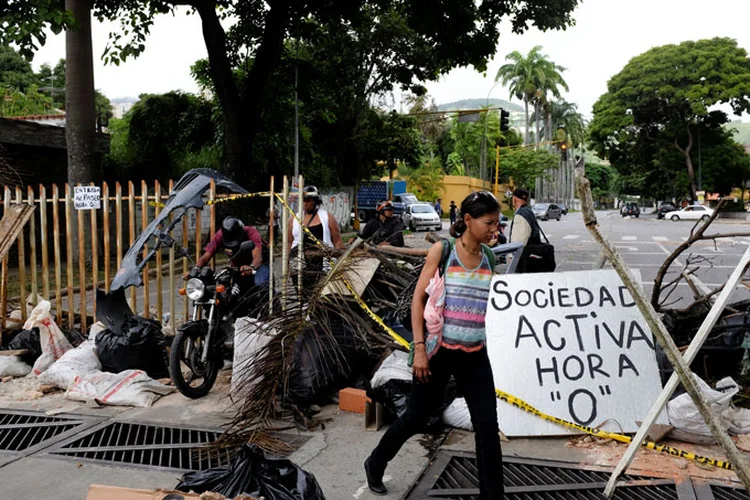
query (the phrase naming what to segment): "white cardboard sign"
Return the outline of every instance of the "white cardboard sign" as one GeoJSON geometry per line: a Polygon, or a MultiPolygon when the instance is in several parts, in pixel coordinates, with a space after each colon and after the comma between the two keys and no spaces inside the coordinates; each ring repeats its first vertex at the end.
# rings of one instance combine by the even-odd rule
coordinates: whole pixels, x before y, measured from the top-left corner
{"type": "MultiPolygon", "coordinates": [[[[602,429],[619,432],[635,432],[660,392],[661,386],[655,354],[655,339],[625,286],[614,270],[589,271],[495,276],[493,280],[486,316],[487,346],[496,387],[525,401],[545,413],[589,427],[598,426],[604,422],[602,429]]],[[[504,402],[498,402],[498,417],[501,430],[508,436],[558,435],[572,433],[561,426],[527,413],[504,402]]],[[[656,422],[667,423],[663,414],[656,422]]]]}
{"type": "Polygon", "coordinates": [[[74,186],[74,206],[76,210],[86,210],[101,209],[101,201],[100,187],[96,186],[74,186]]]}

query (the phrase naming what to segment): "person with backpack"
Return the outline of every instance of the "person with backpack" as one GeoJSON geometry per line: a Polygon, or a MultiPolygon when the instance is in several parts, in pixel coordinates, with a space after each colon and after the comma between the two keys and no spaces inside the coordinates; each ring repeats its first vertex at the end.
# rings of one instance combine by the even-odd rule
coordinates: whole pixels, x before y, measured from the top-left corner
{"type": "Polygon", "coordinates": [[[527,205],[529,198],[529,193],[526,189],[518,188],[513,192],[512,201],[515,211],[515,215],[511,223],[509,239],[510,243],[522,243],[524,247],[515,271],[517,273],[530,273],[553,272],[556,268],[554,249],[541,229],[531,208],[527,205]],[[542,241],[541,236],[546,240],[542,241]]]}
{"type": "Polygon", "coordinates": [[[439,406],[451,375],[455,377],[459,389],[466,399],[474,428],[478,463],[480,499],[501,499],[504,493],[502,460],[493,377],[486,346],[485,317],[495,263],[493,254],[487,245],[495,235],[500,215],[500,204],[490,192],[474,192],[461,203],[461,217],[451,228],[451,239],[436,243],[429,251],[417,283],[412,302],[413,362],[413,389],[404,414],[391,425],[364,464],[368,487],[374,494],[383,495],[387,493],[383,478],[386,467],[409,438],[421,431],[428,418],[439,406]],[[434,292],[440,285],[444,291],[442,303],[442,310],[431,307],[437,297],[427,295],[428,288],[434,292]]]}

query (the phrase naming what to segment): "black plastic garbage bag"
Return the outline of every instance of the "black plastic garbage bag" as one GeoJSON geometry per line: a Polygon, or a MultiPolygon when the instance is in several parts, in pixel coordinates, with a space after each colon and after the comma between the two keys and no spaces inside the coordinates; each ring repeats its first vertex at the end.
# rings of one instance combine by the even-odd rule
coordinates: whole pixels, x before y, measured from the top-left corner
{"type": "Polygon", "coordinates": [[[254,445],[245,445],[230,465],[207,470],[186,473],[176,487],[178,491],[201,493],[209,491],[221,494],[229,498],[244,494],[268,500],[324,500],[324,495],[315,477],[287,459],[266,456],[263,450],[254,445]]]}
{"type": "Polygon", "coordinates": [[[321,328],[314,326],[297,337],[294,344],[294,363],[290,374],[287,395],[291,402],[298,405],[312,404],[346,386],[362,374],[369,374],[378,360],[363,349],[358,348],[356,335],[349,326],[339,323],[331,323],[325,331],[321,328]]]}
{"type": "Polygon", "coordinates": [[[21,360],[30,365],[33,365],[36,360],[41,356],[42,352],[40,340],[39,328],[33,328],[30,330],[24,330],[16,334],[6,347],[9,350],[28,350],[28,352],[20,357],[21,360]]]}
{"type": "MultiPolygon", "coordinates": [[[[412,390],[413,384],[411,381],[392,379],[375,389],[369,389],[366,394],[375,401],[383,404],[393,417],[400,417],[405,413],[412,390]]],[[[454,379],[451,378],[444,393],[442,400],[425,422],[423,430],[426,432],[437,432],[443,428],[443,413],[447,407],[451,404],[458,395],[457,387],[454,379]]]]}
{"type": "Polygon", "coordinates": [[[137,369],[145,371],[149,376],[155,379],[169,377],[165,339],[159,322],[133,315],[126,320],[120,333],[109,330],[101,331],[96,337],[96,343],[97,353],[104,371],[116,373],[131,369],[137,369]]]}

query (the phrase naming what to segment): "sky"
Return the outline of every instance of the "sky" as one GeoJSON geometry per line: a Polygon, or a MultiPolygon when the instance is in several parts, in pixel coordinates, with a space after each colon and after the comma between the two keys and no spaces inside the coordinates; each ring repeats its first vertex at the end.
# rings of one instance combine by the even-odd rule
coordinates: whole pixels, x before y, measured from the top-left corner
{"type": "MultiPolygon", "coordinates": [[[[508,23],[503,24],[496,54],[484,75],[471,68],[457,68],[436,82],[425,85],[438,104],[469,98],[509,98],[509,92],[499,85],[493,89],[495,75],[508,53],[517,50],[525,54],[534,46],[541,45],[551,60],[567,69],[563,75],[570,89],[565,98],[577,104],[584,116],[590,117],[593,104],[606,89],[608,79],[621,70],[631,58],[653,47],[671,43],[721,36],[735,38],[740,46],[750,51],[750,30],[747,23],[750,16],[750,1],[744,0],[585,0],[573,14],[577,24],[564,31],[541,32],[533,28],[521,35],[512,34],[508,23]]],[[[105,66],[99,58],[107,43],[108,35],[118,25],[95,23],[92,34],[95,54],[95,86],[109,98],[136,97],[142,93],[161,93],[173,90],[197,92],[198,88],[190,75],[190,67],[196,60],[206,56],[198,17],[180,14],[160,16],[155,23],[145,51],[139,58],[116,66],[105,66]]],[[[36,70],[45,61],[52,65],[65,54],[64,35],[51,35],[46,44],[36,53],[33,63],[36,70]]]]}

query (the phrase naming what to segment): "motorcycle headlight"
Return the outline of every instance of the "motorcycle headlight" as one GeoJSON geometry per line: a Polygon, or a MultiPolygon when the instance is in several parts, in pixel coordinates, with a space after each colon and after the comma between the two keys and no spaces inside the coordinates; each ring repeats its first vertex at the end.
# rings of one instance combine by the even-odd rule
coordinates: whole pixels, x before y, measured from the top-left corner
{"type": "Polygon", "coordinates": [[[189,298],[194,301],[201,299],[204,295],[205,291],[205,287],[204,282],[197,278],[192,278],[188,280],[186,287],[186,293],[189,298]]]}

